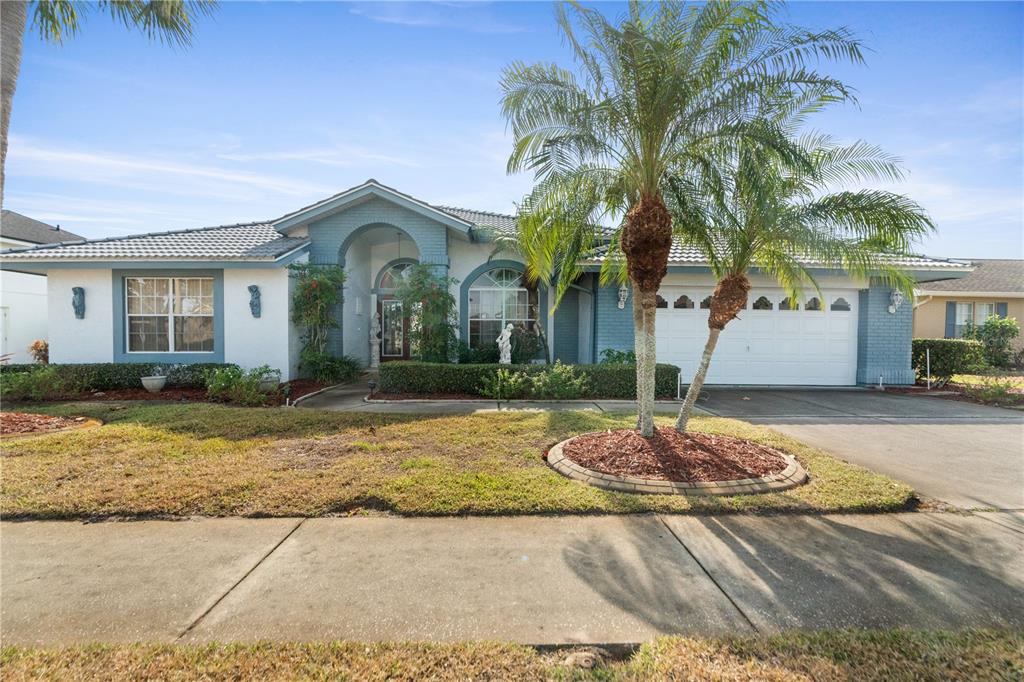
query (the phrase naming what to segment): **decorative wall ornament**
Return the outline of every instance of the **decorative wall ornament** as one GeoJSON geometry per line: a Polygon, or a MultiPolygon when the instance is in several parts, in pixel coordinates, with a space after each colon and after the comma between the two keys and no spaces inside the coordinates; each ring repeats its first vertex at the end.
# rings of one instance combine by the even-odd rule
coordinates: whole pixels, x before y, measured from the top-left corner
{"type": "Polygon", "coordinates": [[[78,319],[84,319],[85,313],[85,291],[83,287],[72,287],[72,304],[75,316],[78,319]]]}
{"type": "Polygon", "coordinates": [[[248,290],[250,294],[250,300],[249,304],[252,316],[255,318],[261,318],[261,293],[258,285],[249,285],[248,290]]]}
{"type": "Polygon", "coordinates": [[[629,290],[626,284],[624,283],[620,285],[618,292],[618,302],[617,306],[619,310],[624,309],[629,295],[629,290]]]}
{"type": "Polygon", "coordinates": [[[890,304],[887,311],[891,314],[895,314],[904,301],[903,293],[896,289],[892,289],[890,293],[890,304]]]}
{"type": "Polygon", "coordinates": [[[371,367],[375,368],[379,366],[381,349],[380,343],[381,339],[381,317],[378,312],[374,312],[370,322],[370,329],[371,367]]]}
{"type": "Polygon", "coordinates": [[[505,327],[499,336],[496,340],[499,350],[499,364],[511,364],[511,342],[512,332],[514,328],[510,322],[505,327]]]}

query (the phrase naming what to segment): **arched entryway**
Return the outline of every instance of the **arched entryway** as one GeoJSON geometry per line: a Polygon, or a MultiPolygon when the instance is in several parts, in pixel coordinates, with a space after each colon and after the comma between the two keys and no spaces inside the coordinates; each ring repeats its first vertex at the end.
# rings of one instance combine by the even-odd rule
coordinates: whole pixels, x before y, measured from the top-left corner
{"type": "Polygon", "coordinates": [[[376,276],[374,290],[377,316],[380,332],[376,360],[382,362],[411,359],[413,351],[410,342],[410,333],[414,320],[412,312],[404,309],[403,302],[397,298],[396,293],[407,270],[418,262],[412,258],[398,258],[386,264],[376,276]]]}

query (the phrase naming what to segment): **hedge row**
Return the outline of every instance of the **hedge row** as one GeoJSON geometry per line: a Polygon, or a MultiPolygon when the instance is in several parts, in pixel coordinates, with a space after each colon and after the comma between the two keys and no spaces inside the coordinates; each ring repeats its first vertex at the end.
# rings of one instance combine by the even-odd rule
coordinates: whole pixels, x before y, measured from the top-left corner
{"type": "Polygon", "coordinates": [[[954,374],[967,373],[985,365],[984,345],[978,341],[963,339],[913,339],[912,344],[912,365],[919,377],[925,377],[927,370],[927,351],[930,350],[930,369],[932,377],[942,383],[949,380],[954,374]]]}
{"type": "Polygon", "coordinates": [[[69,385],[84,387],[83,390],[96,390],[100,391],[121,389],[142,388],[141,377],[154,375],[158,367],[167,375],[167,386],[185,388],[205,388],[205,375],[209,370],[234,365],[223,363],[168,364],[154,363],[89,363],[85,364],[18,364],[0,365],[0,376],[38,371],[45,367],[54,368],[59,378],[69,385]]]}
{"type": "MultiPolygon", "coordinates": [[[[549,369],[550,365],[537,364],[517,365],[487,364],[439,364],[410,361],[383,362],[380,366],[380,392],[387,393],[427,394],[462,394],[479,395],[484,379],[493,376],[501,368],[529,374],[538,374],[549,369]]],[[[636,365],[603,363],[590,365],[573,365],[577,372],[587,376],[590,389],[587,398],[633,400],[636,395],[636,365]]],[[[658,397],[675,397],[677,392],[677,378],[680,368],[667,364],[658,364],[656,368],[656,382],[655,390],[658,397]]]]}

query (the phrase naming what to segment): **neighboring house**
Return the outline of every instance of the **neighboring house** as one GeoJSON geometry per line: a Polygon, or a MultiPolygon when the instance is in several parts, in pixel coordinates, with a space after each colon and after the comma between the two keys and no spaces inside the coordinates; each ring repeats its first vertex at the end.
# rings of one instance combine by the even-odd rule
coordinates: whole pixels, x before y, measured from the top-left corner
{"type": "MultiPolygon", "coordinates": [[[[352,356],[365,365],[409,357],[408,320],[394,295],[396,278],[412,263],[424,263],[458,280],[451,291],[458,302],[459,337],[475,347],[492,347],[504,323],[543,331],[554,359],[569,363],[595,363],[605,349],[632,350],[633,324],[629,289],[598,284],[599,255],[585,263],[585,271],[554,312],[548,291],[525,282],[521,260],[512,252],[494,254],[493,233],[515,231],[514,216],[432,205],[371,180],[272,221],[36,247],[0,253],[3,266],[48,273],[51,360],[55,362],[233,362],[250,367],[265,364],[281,369],[286,379],[295,376],[301,333],[290,322],[289,263],[341,264],[348,276],[331,351],[352,356]],[[73,286],[84,290],[85,316],[77,320],[71,301],[73,286]],[[259,287],[260,316],[250,310],[250,290],[259,287]],[[372,348],[375,312],[381,321],[380,345],[372,348]]],[[[809,265],[822,288],[791,302],[773,281],[755,273],[748,311],[724,331],[708,378],[711,383],[748,384],[851,385],[861,383],[907,384],[915,380],[910,364],[912,305],[895,300],[888,286],[809,265]]],[[[707,335],[707,300],[715,284],[706,263],[692,251],[677,245],[661,292],[657,323],[659,360],[679,365],[686,375],[692,373],[707,335]]],[[[963,264],[916,257],[898,260],[921,281],[954,277],[971,271],[963,264]]]]}
{"type": "MultiPolygon", "coordinates": [[[[27,349],[34,341],[47,338],[47,290],[46,277],[42,275],[10,271],[5,268],[0,274],[0,356],[10,356],[10,362],[22,363],[31,362],[32,358],[27,349]]],[[[80,236],[12,211],[4,210],[0,214],[0,249],[20,248],[66,241],[83,240],[80,236]]]]}
{"type": "MultiPolygon", "coordinates": [[[[962,336],[967,324],[981,325],[989,316],[1012,317],[1020,322],[1024,321],[1024,260],[987,259],[970,261],[973,271],[961,278],[923,283],[918,287],[913,329],[915,338],[957,338],[962,336]]],[[[1024,339],[1018,337],[1014,344],[1017,349],[1024,348],[1024,339]]]]}

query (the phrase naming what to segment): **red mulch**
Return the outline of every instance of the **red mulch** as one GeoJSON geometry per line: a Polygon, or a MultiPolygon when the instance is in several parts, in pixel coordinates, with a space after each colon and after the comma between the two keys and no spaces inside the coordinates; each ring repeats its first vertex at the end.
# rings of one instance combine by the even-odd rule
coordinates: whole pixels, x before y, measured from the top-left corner
{"type": "Polygon", "coordinates": [[[586,468],[617,476],[686,482],[716,482],[760,477],[781,472],[788,465],[781,453],[769,447],[734,437],[696,433],[679,434],[673,427],[659,427],[651,439],[642,438],[635,430],[625,429],[583,435],[571,441],[563,450],[564,455],[574,462],[586,468]]]}
{"type": "Polygon", "coordinates": [[[76,426],[87,420],[83,417],[71,418],[29,413],[13,412],[1,412],[0,417],[0,435],[10,435],[47,432],[60,430],[76,426]]]}
{"type": "Polygon", "coordinates": [[[479,395],[455,393],[431,393],[427,394],[405,393],[387,393],[377,392],[372,395],[372,400],[488,400],[479,395]]]}

